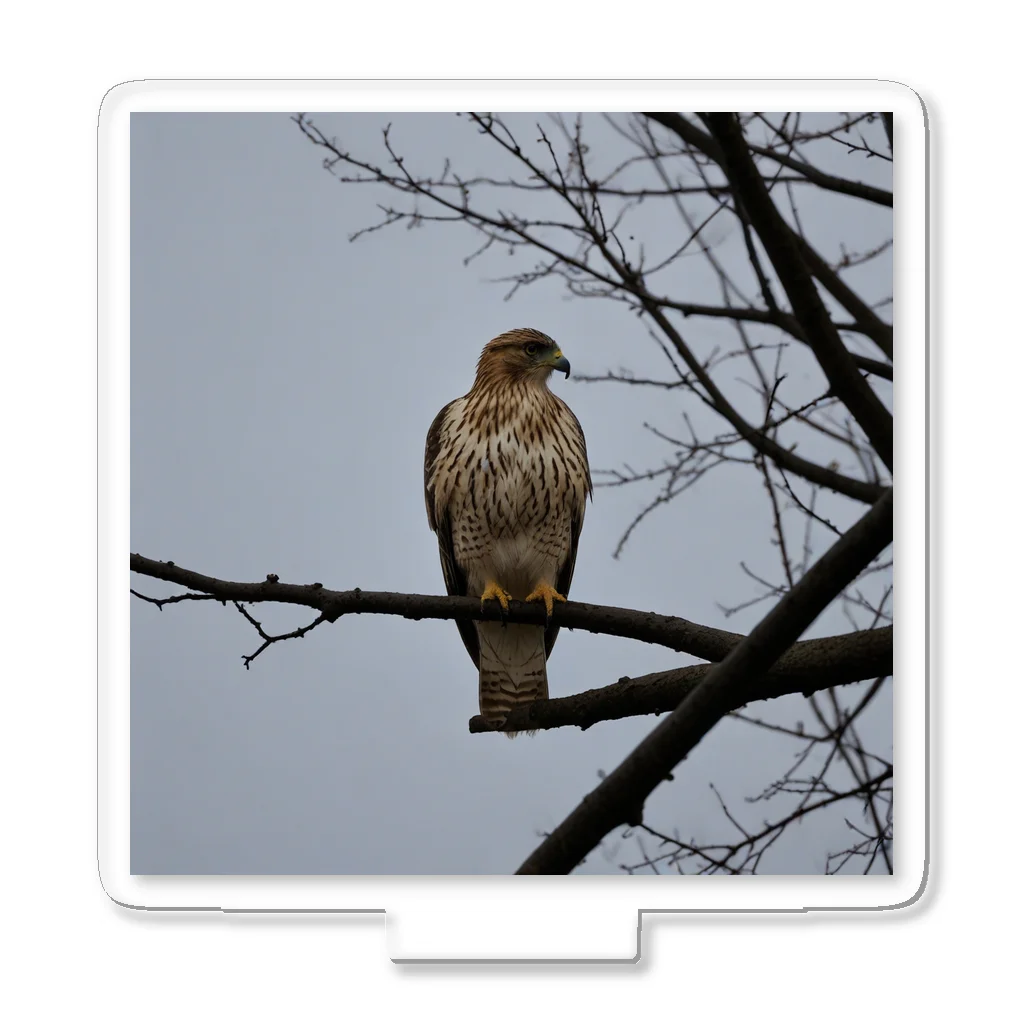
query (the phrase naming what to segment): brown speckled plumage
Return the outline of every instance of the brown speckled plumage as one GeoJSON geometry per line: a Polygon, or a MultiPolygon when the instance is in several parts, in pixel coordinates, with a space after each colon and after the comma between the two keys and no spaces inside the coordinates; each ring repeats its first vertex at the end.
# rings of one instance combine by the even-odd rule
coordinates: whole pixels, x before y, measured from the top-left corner
{"type": "MultiPolygon", "coordinates": [[[[438,537],[442,568],[448,593],[480,597],[489,584],[495,584],[513,598],[523,600],[545,585],[564,597],[570,586],[591,481],[583,431],[569,407],[547,388],[547,379],[554,368],[569,370],[553,339],[533,329],[517,329],[498,336],[484,347],[471,391],[442,408],[428,431],[425,456],[425,490],[428,520],[438,537]]],[[[480,713],[501,722],[514,705],[548,697],[546,659],[554,644],[558,628],[514,624],[458,622],[461,637],[480,674],[480,713]]]]}

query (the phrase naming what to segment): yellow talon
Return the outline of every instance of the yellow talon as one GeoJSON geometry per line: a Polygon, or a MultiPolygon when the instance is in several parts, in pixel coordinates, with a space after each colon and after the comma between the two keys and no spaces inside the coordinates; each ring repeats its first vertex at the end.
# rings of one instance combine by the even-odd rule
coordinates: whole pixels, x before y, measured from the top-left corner
{"type": "Polygon", "coordinates": [[[481,596],[481,609],[483,609],[484,602],[488,600],[497,600],[505,613],[509,608],[509,602],[511,595],[495,582],[492,581],[488,583],[481,596]]]}
{"type": "Polygon", "coordinates": [[[567,599],[546,582],[542,582],[524,599],[528,602],[535,601],[543,601],[546,609],[547,616],[549,620],[552,614],[554,601],[565,603],[567,599]]]}

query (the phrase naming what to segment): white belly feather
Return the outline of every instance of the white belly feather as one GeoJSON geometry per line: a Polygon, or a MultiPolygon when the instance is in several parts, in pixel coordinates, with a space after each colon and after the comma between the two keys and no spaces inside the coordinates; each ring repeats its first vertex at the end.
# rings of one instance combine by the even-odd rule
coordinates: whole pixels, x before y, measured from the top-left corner
{"type": "Polygon", "coordinates": [[[572,493],[564,468],[554,471],[555,450],[534,445],[529,450],[506,435],[500,437],[501,451],[497,450],[498,438],[488,438],[484,456],[475,464],[475,473],[463,474],[452,495],[455,554],[467,573],[470,592],[480,593],[489,582],[497,582],[514,597],[522,599],[542,581],[554,585],[570,545],[570,504],[572,493]]]}

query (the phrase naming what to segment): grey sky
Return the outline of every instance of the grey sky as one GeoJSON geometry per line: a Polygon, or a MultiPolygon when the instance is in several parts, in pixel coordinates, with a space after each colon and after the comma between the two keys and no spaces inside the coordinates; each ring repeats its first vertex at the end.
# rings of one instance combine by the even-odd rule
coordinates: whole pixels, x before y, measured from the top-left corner
{"type": "MultiPolygon", "coordinates": [[[[382,231],[350,244],[348,234],[374,221],[380,192],[336,184],[287,115],[132,115],[132,550],[227,579],[256,580],[275,572],[283,581],[423,593],[443,593],[435,539],[427,528],[422,495],[423,439],[438,408],[470,387],[478,351],[489,338],[511,327],[534,326],[557,338],[577,373],[597,373],[626,364],[639,375],[662,375],[664,360],[634,316],[608,302],[571,300],[551,281],[502,302],[499,261],[462,266],[476,242],[468,230],[441,225],[382,231]]],[[[476,710],[476,674],[452,623],[357,615],[267,651],[245,672],[241,659],[259,640],[235,610],[211,603],[155,608],[132,602],[132,873],[509,873],[538,842],[654,724],[647,717],[516,739],[467,734],[467,720],[476,710]]],[[[765,605],[725,620],[717,603],[738,604],[755,593],[739,561],[773,575],[777,558],[768,544],[764,500],[744,470],[722,469],[644,522],[617,561],[610,557],[618,538],[651,493],[628,488],[598,490],[584,526],[572,595],[579,600],[656,610],[739,631],[758,621],[765,605]]],[[[675,783],[658,789],[649,803],[651,822],[708,838],[728,832],[707,781],[738,802],[785,769],[791,747],[758,731],[725,721],[691,755],[675,783]]],[[[674,430],[687,400],[649,390],[558,380],[551,384],[573,407],[586,433],[593,468],[658,463],[661,451],[642,427],[645,419],[674,430]]],[[[317,122],[344,137],[347,147],[380,157],[380,129],[390,119],[402,150],[435,168],[449,155],[469,173],[492,170],[490,153],[468,125],[451,115],[321,115],[317,122]]],[[[548,667],[553,697],[689,661],[662,648],[563,630],[548,667]]],[[[777,845],[772,870],[818,873],[835,818],[821,817],[777,845]]],[[[882,221],[851,202],[849,219],[822,228],[830,240],[876,241],[882,221]]],[[[612,837],[579,870],[604,873],[637,856],[633,843],[612,837]]],[[[294,628],[312,615],[261,605],[252,611],[269,628],[294,628]]],[[[813,627],[815,636],[850,628],[843,614],[831,609],[813,627]]],[[[650,221],[651,244],[678,245],[677,226],[650,221]]],[[[687,325],[709,351],[722,325],[687,325]]],[[[891,724],[882,712],[864,727],[886,738],[891,724]]],[[[133,585],[154,596],[174,590],[137,577],[133,585]]],[[[834,505],[847,520],[857,508],[834,505]]]]}

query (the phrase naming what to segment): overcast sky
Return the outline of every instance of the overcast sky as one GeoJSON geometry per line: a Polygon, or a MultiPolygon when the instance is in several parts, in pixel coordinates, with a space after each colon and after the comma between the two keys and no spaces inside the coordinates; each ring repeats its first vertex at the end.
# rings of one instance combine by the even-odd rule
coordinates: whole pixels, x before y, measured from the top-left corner
{"type": "MultiPolygon", "coordinates": [[[[443,593],[436,541],[426,525],[422,487],[423,441],[437,409],[470,387],[479,350],[492,337],[512,327],[533,326],[556,338],[577,373],[598,374],[625,364],[642,376],[663,374],[663,359],[636,318],[612,303],[567,298],[554,282],[523,291],[505,303],[496,263],[462,265],[476,243],[470,231],[441,225],[381,231],[349,244],[348,235],[374,221],[380,193],[335,182],[287,115],[133,114],[132,119],[131,385],[132,389],[132,550],[222,578],[249,581],[276,572],[282,581],[420,593],[443,593]]],[[[508,873],[652,727],[655,719],[639,718],[517,738],[468,734],[467,721],[477,710],[477,676],[453,623],[355,615],[268,650],[246,672],[241,661],[260,641],[234,609],[202,603],[157,608],[132,602],[132,751],[131,864],[133,873],[508,873]]],[[[773,573],[778,558],[768,543],[764,499],[746,472],[724,468],[643,524],[617,561],[611,557],[619,536],[652,493],[626,488],[598,491],[587,513],[572,590],[574,599],[667,612],[733,630],[746,630],[768,609],[764,605],[726,620],[718,604],[738,604],[756,593],[739,562],[773,573]]],[[[660,787],[647,804],[651,823],[705,838],[729,835],[708,781],[737,804],[787,768],[793,748],[769,735],[726,720],[701,743],[672,784],[660,787]]],[[[675,429],[685,397],[556,378],[550,383],[581,419],[594,469],[659,461],[644,420],[675,429]]],[[[447,155],[468,174],[492,170],[491,151],[465,121],[451,115],[318,115],[352,149],[382,158],[379,133],[388,120],[403,151],[437,169],[447,155]]],[[[637,642],[563,630],[549,664],[551,695],[557,697],[692,660],[637,642]]],[[[772,871],[820,873],[830,837],[842,836],[841,819],[821,817],[779,842],[764,866],[772,871]]],[[[856,241],[878,230],[875,213],[850,200],[827,232],[856,241]]],[[[609,873],[638,858],[633,842],[612,837],[578,870],[609,873]]],[[[251,610],[269,628],[295,628],[313,614],[260,605],[251,610]]],[[[678,245],[678,226],[651,222],[650,244],[678,245]]],[[[891,722],[882,712],[864,727],[888,751],[891,722]]],[[[844,631],[850,624],[834,609],[808,635],[844,631]]],[[[689,334],[710,350],[721,327],[688,324],[689,334]]],[[[136,576],[132,585],[155,596],[176,590],[136,576]]]]}

